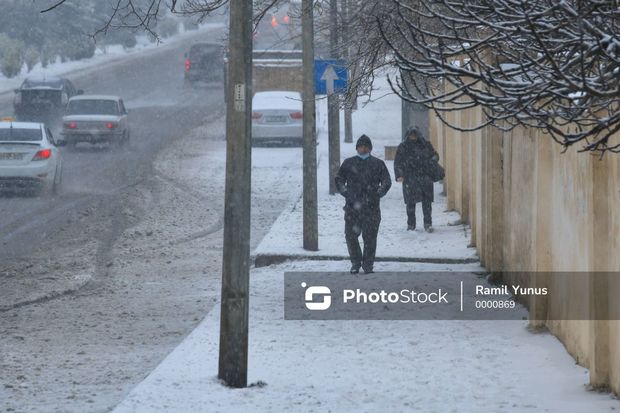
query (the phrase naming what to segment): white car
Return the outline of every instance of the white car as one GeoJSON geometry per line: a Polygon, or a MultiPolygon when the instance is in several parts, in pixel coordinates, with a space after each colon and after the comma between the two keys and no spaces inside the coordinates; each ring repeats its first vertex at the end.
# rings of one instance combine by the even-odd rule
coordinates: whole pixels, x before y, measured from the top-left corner
{"type": "Polygon", "coordinates": [[[267,144],[267,145],[276,143],[301,146],[303,142],[303,104],[300,92],[288,91],[270,91],[268,92],[257,92],[254,96],[252,102],[252,137],[253,145],[267,144]]]}
{"type": "Polygon", "coordinates": [[[122,99],[118,96],[96,95],[81,95],[72,97],[69,101],[63,121],[62,135],[70,148],[81,142],[87,142],[93,144],[104,142],[110,145],[120,146],[128,142],[130,136],[128,114],[122,99]]]}
{"type": "Polygon", "coordinates": [[[55,142],[51,131],[41,123],[2,121],[0,125],[0,190],[44,190],[51,193],[56,193],[62,181],[62,163],[61,154],[58,147],[64,145],[63,141],[55,142]]]}

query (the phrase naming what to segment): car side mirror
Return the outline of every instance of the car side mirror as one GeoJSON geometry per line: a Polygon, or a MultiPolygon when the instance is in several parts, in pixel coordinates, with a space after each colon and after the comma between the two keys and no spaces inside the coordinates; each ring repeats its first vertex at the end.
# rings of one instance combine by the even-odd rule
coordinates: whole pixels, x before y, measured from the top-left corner
{"type": "Polygon", "coordinates": [[[77,95],[82,95],[84,94],[84,90],[82,89],[78,89],[77,91],[77,95]]]}
{"type": "Polygon", "coordinates": [[[61,140],[57,140],[55,144],[56,144],[57,147],[61,147],[66,146],[66,140],[62,139],[61,140]]]}

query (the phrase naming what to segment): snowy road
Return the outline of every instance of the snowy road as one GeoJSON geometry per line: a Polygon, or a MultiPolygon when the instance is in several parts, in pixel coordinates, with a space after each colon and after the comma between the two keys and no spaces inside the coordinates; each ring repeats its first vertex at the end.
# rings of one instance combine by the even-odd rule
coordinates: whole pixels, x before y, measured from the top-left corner
{"type": "MultiPolygon", "coordinates": [[[[71,241],[72,248],[57,246],[58,260],[24,261],[24,267],[35,274],[37,268],[45,268],[46,278],[61,277],[64,272],[89,271],[88,258],[93,255],[94,278],[76,292],[52,300],[0,312],[0,411],[46,412],[50,411],[97,412],[110,410],[168,354],[202,319],[212,308],[219,290],[221,262],[224,153],[223,118],[191,131],[178,145],[170,145],[155,157],[151,176],[142,184],[127,189],[119,203],[118,224],[104,230],[114,234],[111,242],[71,241]],[[76,251],[84,254],[78,259],[76,251]]],[[[292,199],[291,189],[299,184],[299,148],[283,149],[276,163],[268,149],[256,151],[253,202],[252,249],[257,245],[283,209],[292,199]]]]}
{"type": "MultiPolygon", "coordinates": [[[[24,197],[0,197],[0,241],[4,247],[0,251],[0,260],[4,261],[12,257],[31,253],[33,247],[60,227],[66,225],[67,212],[83,210],[103,195],[109,195],[120,188],[134,184],[145,177],[153,157],[165,143],[173,137],[181,136],[202,122],[204,114],[221,113],[223,96],[221,88],[200,90],[196,93],[182,90],[183,48],[168,48],[156,53],[150,53],[144,56],[133,56],[127,60],[73,79],[77,87],[84,89],[86,93],[118,94],[124,98],[131,113],[132,141],[128,150],[118,153],[99,148],[83,147],[76,154],[64,150],[64,187],[60,196],[52,198],[24,197]]],[[[12,113],[11,100],[5,97],[0,103],[0,113],[12,113]]]]}
{"type": "MultiPolygon", "coordinates": [[[[157,274],[157,262],[143,273],[133,272],[129,280],[126,272],[117,271],[115,245],[128,229],[172,199],[188,208],[186,200],[201,201],[190,193],[169,195],[173,185],[155,177],[153,162],[157,155],[174,147],[196,127],[222,116],[223,92],[221,86],[189,91],[182,88],[183,53],[186,47],[182,45],[133,57],[71,79],[88,93],[119,94],[125,98],[131,116],[132,140],[128,148],[119,153],[99,148],[81,147],[77,152],[65,153],[64,185],[60,196],[49,198],[6,196],[0,197],[0,309],[0,411],[104,411],[109,409],[195,326],[205,312],[204,290],[215,291],[215,287],[207,284],[202,270],[192,279],[171,282],[167,274],[157,274]],[[147,347],[137,355],[136,346],[147,347]]],[[[0,113],[11,113],[10,98],[0,99],[0,113]]],[[[220,197],[220,181],[215,180],[210,190],[220,197]]],[[[214,210],[205,220],[219,221],[219,211],[214,210]]],[[[133,244],[124,238],[125,251],[133,244]]],[[[180,159],[174,170],[184,166],[180,159]]]]}
{"type": "MultiPolygon", "coordinates": [[[[75,84],[89,93],[115,93],[124,96],[132,118],[132,141],[127,152],[117,153],[85,147],[66,155],[64,191],[59,196],[47,199],[0,196],[0,372],[0,411],[25,412],[108,412],[195,328],[212,307],[220,285],[225,152],[222,89],[214,87],[188,91],[182,89],[183,47],[169,47],[75,78],[75,84]]],[[[251,244],[254,248],[290,200],[291,185],[298,185],[300,176],[281,173],[300,162],[300,149],[283,149],[282,165],[274,165],[268,150],[259,151],[256,167],[265,171],[256,182],[253,195],[254,209],[251,244]]]]}
{"type": "MultiPolygon", "coordinates": [[[[186,47],[163,47],[161,51],[135,56],[73,79],[76,85],[89,93],[119,94],[124,97],[130,111],[132,130],[131,145],[119,153],[100,148],[81,147],[75,152],[65,151],[64,185],[60,195],[50,198],[0,196],[0,282],[3,286],[0,300],[0,411],[100,411],[109,409],[126,389],[139,379],[189,331],[205,311],[199,300],[186,300],[187,290],[194,289],[196,296],[205,294],[193,284],[180,282],[162,289],[162,279],[142,285],[141,278],[132,273],[132,283],[114,271],[114,244],[127,228],[139,223],[149,207],[156,209],[169,186],[153,183],[153,162],[162,149],[173,147],[194,128],[222,115],[223,93],[221,86],[190,91],[182,89],[183,53],[186,47]],[[148,350],[136,358],[131,350],[133,345],[147,345],[148,350]],[[187,307],[180,313],[173,310],[179,300],[187,307]],[[181,293],[170,300],[164,300],[176,287],[181,293]],[[135,321],[146,317],[143,330],[135,326],[135,321]]],[[[11,109],[3,106],[0,114],[11,109]]],[[[214,220],[219,219],[217,212],[213,212],[214,220]]]]}

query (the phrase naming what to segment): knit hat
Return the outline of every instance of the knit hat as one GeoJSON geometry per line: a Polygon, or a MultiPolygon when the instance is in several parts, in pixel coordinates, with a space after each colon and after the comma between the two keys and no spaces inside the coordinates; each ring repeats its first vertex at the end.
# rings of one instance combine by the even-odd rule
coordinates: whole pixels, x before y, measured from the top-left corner
{"type": "Polygon", "coordinates": [[[409,139],[410,135],[414,134],[419,138],[424,139],[424,137],[422,133],[418,127],[417,126],[413,126],[413,127],[408,128],[405,135],[405,139],[409,139]]]}
{"type": "Polygon", "coordinates": [[[356,149],[360,146],[367,146],[371,151],[372,149],[372,144],[371,140],[367,135],[363,134],[364,135],[361,135],[357,141],[356,145],[356,149]]]}

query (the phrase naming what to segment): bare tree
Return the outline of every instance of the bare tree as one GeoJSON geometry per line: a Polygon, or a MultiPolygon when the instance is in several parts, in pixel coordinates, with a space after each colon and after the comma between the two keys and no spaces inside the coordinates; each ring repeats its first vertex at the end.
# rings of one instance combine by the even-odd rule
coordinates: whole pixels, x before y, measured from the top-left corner
{"type": "MultiPolygon", "coordinates": [[[[605,152],[620,152],[620,142],[611,141],[620,128],[620,36],[618,3],[614,0],[568,0],[560,2],[551,0],[437,0],[429,2],[413,0],[391,0],[390,12],[375,15],[382,39],[388,45],[392,55],[391,62],[400,69],[401,76],[392,79],[391,86],[403,99],[423,104],[432,109],[447,124],[445,112],[481,106],[486,116],[485,122],[471,129],[475,130],[490,124],[508,130],[518,125],[543,129],[565,147],[582,142],[582,151],[605,152]]],[[[462,130],[460,124],[448,126],[462,130]]]]}
{"type": "MultiPolygon", "coordinates": [[[[372,99],[373,87],[375,76],[380,70],[392,66],[394,62],[389,59],[390,50],[389,46],[382,37],[375,17],[387,13],[395,7],[388,2],[377,0],[348,0],[348,10],[340,10],[338,24],[343,28],[339,33],[347,33],[338,43],[338,49],[335,54],[348,57],[347,65],[349,72],[349,85],[346,98],[350,100],[362,95],[372,99]]],[[[318,43],[321,44],[321,38],[328,39],[329,25],[326,16],[319,12],[317,22],[318,43]]]]}
{"type": "MultiPolygon", "coordinates": [[[[509,130],[518,125],[542,129],[566,148],[579,142],[582,151],[605,152],[620,152],[620,144],[615,137],[620,128],[620,10],[616,0],[445,0],[349,0],[349,13],[340,13],[339,21],[349,34],[341,43],[342,55],[349,55],[350,83],[349,98],[372,94],[374,77],[379,69],[396,66],[400,74],[390,78],[391,88],[405,100],[425,105],[436,113],[443,122],[456,129],[464,130],[461,125],[450,125],[445,112],[480,106],[486,115],[484,122],[466,130],[474,130],[490,125],[509,130]]],[[[180,14],[203,17],[226,4],[228,0],[114,0],[105,29],[120,26],[150,30],[164,9],[180,14]]],[[[279,0],[258,0],[254,17],[259,20],[279,0]]],[[[317,37],[327,28],[321,21],[321,2],[317,2],[317,37]]],[[[48,4],[47,12],[71,0],[58,0],[48,4]]]]}
{"type": "MultiPolygon", "coordinates": [[[[198,21],[204,20],[207,16],[228,5],[229,0],[110,0],[108,14],[101,25],[93,35],[104,33],[111,29],[126,28],[146,31],[155,38],[159,38],[155,28],[158,20],[167,13],[171,13],[183,16],[197,17],[198,21]]],[[[257,24],[273,6],[281,0],[255,0],[254,5],[254,20],[257,24]]],[[[41,13],[47,13],[66,4],[73,0],[54,0],[46,2],[49,3],[41,9],[41,13]]]]}
{"type": "MultiPolygon", "coordinates": [[[[393,63],[386,59],[390,46],[383,41],[375,16],[385,13],[386,7],[393,9],[394,5],[378,0],[349,0],[349,13],[340,12],[338,21],[341,26],[346,26],[350,35],[340,43],[339,56],[350,56],[349,65],[350,79],[348,93],[348,98],[355,98],[359,95],[371,95],[375,73],[380,69],[393,63]]],[[[158,20],[168,13],[197,18],[199,21],[228,5],[228,0],[110,0],[106,18],[92,35],[104,34],[109,30],[121,28],[146,31],[154,38],[159,39],[156,28],[158,20]]],[[[326,18],[328,14],[324,8],[326,2],[315,0],[314,5],[316,20],[316,33],[318,48],[321,49],[321,38],[328,39],[329,25],[326,18]]],[[[255,25],[275,6],[288,0],[254,0],[254,19],[255,25]]],[[[41,12],[45,14],[76,0],[35,0],[42,3],[41,12]]],[[[297,18],[301,18],[301,8],[298,12],[297,18]]],[[[280,41],[300,40],[287,38],[280,41]]]]}

